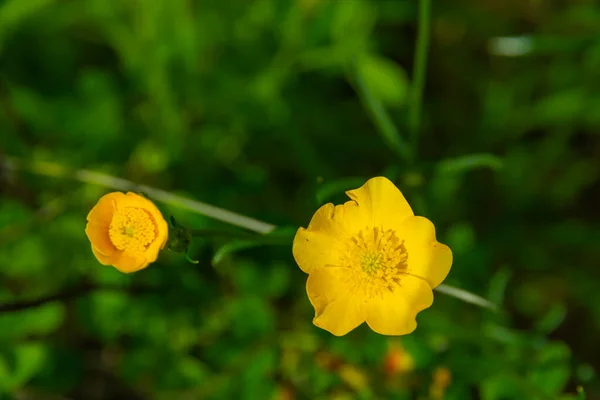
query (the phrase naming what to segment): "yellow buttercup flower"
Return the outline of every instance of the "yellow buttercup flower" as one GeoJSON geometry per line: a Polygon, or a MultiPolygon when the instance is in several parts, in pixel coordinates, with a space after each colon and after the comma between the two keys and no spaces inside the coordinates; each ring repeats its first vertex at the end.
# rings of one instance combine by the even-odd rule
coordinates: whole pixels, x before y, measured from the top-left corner
{"type": "Polygon", "coordinates": [[[344,335],[366,321],[370,328],[383,335],[401,335],[410,333],[416,329],[416,314],[433,303],[432,289],[438,286],[448,274],[452,263],[452,253],[449,247],[436,241],[434,226],[427,218],[416,216],[398,188],[385,177],[377,177],[369,180],[360,188],[346,192],[352,200],[340,205],[327,204],[318,209],[306,229],[301,228],[297,231],[293,245],[293,255],[300,268],[309,275],[306,286],[308,296],[315,310],[314,324],[338,336],[344,335]]]}
{"type": "Polygon", "coordinates": [[[131,192],[126,194],[119,192],[113,192],[102,197],[87,216],[86,234],[91,242],[93,253],[101,264],[113,266],[122,272],[129,273],[137,271],[146,267],[157,259],[159,251],[164,248],[168,237],[168,227],[167,223],[158,209],[152,202],[144,197],[131,192]]]}

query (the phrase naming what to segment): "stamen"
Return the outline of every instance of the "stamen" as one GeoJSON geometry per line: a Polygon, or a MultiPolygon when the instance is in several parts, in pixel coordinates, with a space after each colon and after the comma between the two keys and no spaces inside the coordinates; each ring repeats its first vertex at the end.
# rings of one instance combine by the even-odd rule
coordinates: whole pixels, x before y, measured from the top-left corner
{"type": "Polygon", "coordinates": [[[407,271],[408,254],[404,242],[399,239],[395,231],[391,229],[385,230],[381,227],[368,227],[356,233],[346,244],[346,251],[342,257],[342,263],[356,270],[362,278],[361,285],[367,297],[382,296],[385,291],[393,291],[401,286],[402,275],[407,271]]]}
{"type": "Polygon", "coordinates": [[[109,229],[109,237],[114,246],[119,250],[127,250],[133,252],[144,252],[148,247],[156,238],[156,226],[154,221],[149,213],[142,209],[129,207],[117,211],[113,216],[109,229]]]}

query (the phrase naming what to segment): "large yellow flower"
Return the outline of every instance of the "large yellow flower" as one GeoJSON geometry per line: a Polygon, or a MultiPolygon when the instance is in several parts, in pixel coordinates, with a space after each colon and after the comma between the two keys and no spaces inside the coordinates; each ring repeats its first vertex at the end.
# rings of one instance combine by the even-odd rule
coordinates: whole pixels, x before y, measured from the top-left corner
{"type": "Polygon", "coordinates": [[[130,192],[126,194],[119,192],[114,192],[103,196],[88,214],[87,219],[86,233],[91,243],[93,252],[99,262],[105,265],[112,265],[122,272],[129,273],[137,271],[146,267],[157,259],[159,251],[165,246],[168,236],[168,226],[158,208],[149,200],[142,196],[130,192]]]}
{"type": "Polygon", "coordinates": [[[416,216],[400,191],[395,185],[383,176],[369,179],[361,188],[345,192],[352,200],[340,205],[326,204],[317,211],[310,222],[307,229],[301,228],[297,231],[293,245],[293,254],[300,268],[309,275],[306,287],[308,296],[315,310],[314,324],[338,336],[344,335],[366,321],[370,328],[383,335],[404,335],[416,330],[416,314],[433,303],[432,289],[439,285],[448,274],[452,263],[452,253],[449,247],[436,241],[434,226],[427,218],[416,216]]]}

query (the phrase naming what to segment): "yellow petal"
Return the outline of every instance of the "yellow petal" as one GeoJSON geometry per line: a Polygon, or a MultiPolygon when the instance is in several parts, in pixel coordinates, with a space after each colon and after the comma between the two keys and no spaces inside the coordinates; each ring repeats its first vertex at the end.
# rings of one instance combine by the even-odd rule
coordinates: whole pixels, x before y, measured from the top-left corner
{"type": "Polygon", "coordinates": [[[150,262],[154,262],[158,257],[159,252],[165,247],[168,237],[168,225],[164,218],[159,214],[154,217],[157,230],[156,235],[156,239],[148,247],[144,254],[146,259],[150,262]]]}
{"type": "Polygon", "coordinates": [[[109,227],[94,220],[87,224],[85,230],[86,234],[92,245],[98,252],[106,256],[110,256],[117,250],[111,241],[109,235],[109,227]]]}
{"type": "Polygon", "coordinates": [[[320,207],[314,215],[306,229],[302,228],[298,230],[294,239],[292,251],[295,259],[299,266],[304,272],[308,273],[315,268],[327,265],[339,265],[340,256],[344,242],[364,227],[366,223],[358,209],[357,205],[353,200],[336,206],[330,203],[320,207]]]}
{"type": "Polygon", "coordinates": [[[416,317],[417,313],[430,306],[433,301],[433,295],[432,290],[427,282],[419,278],[408,275],[404,275],[401,280],[400,287],[392,291],[385,290],[381,296],[375,296],[369,300],[365,307],[366,317],[366,322],[372,330],[378,333],[386,335],[403,335],[413,332],[416,328],[416,317]]]}
{"type": "Polygon", "coordinates": [[[155,262],[158,257],[160,251],[164,247],[166,240],[166,236],[164,240],[157,240],[150,244],[144,253],[144,256],[146,260],[150,263],[155,262]]]}
{"type": "Polygon", "coordinates": [[[153,216],[157,214],[162,216],[162,215],[154,203],[145,197],[132,192],[128,192],[123,200],[117,203],[117,207],[120,208],[130,207],[139,208],[143,209],[147,211],[153,216]]]}
{"type": "Polygon", "coordinates": [[[343,336],[364,322],[364,299],[357,295],[357,281],[355,277],[355,271],[348,267],[328,267],[314,268],[307,279],[307,293],[312,304],[315,309],[315,316],[313,323],[317,326],[337,336],[343,336]]]}
{"type": "Polygon", "coordinates": [[[364,213],[366,219],[369,226],[382,226],[391,227],[399,225],[407,218],[414,215],[413,211],[401,192],[391,181],[384,177],[376,177],[369,180],[360,188],[345,192],[349,197],[357,202],[362,213],[364,213]]]}
{"type": "Polygon", "coordinates": [[[113,260],[112,265],[120,271],[124,273],[132,273],[147,267],[150,263],[143,255],[139,254],[130,254],[122,251],[117,259],[113,260]]]}
{"type": "Polygon", "coordinates": [[[399,229],[398,233],[405,241],[405,245],[408,252],[408,272],[412,274],[423,278],[434,288],[444,281],[450,270],[453,258],[452,253],[449,247],[436,241],[435,228],[431,221],[423,217],[411,217],[404,222],[399,229]]]}
{"type": "Polygon", "coordinates": [[[110,224],[115,210],[117,206],[117,202],[126,196],[122,193],[118,192],[114,192],[105,195],[99,199],[97,203],[88,214],[87,219],[88,222],[94,222],[100,225],[108,227],[110,224]]]}
{"type": "Polygon", "coordinates": [[[112,265],[115,259],[119,257],[118,251],[110,255],[106,255],[101,252],[93,245],[92,246],[92,251],[94,255],[101,264],[106,265],[112,265]]]}
{"type": "Polygon", "coordinates": [[[86,234],[92,245],[93,249],[95,249],[94,253],[100,262],[107,265],[107,257],[99,258],[98,253],[104,256],[111,256],[116,250],[110,239],[108,232],[116,206],[118,200],[125,197],[123,193],[118,192],[114,192],[105,195],[99,199],[97,203],[88,214],[87,219],[86,234]]]}
{"type": "Polygon", "coordinates": [[[95,256],[101,264],[114,266],[115,268],[124,273],[133,273],[146,267],[150,264],[142,255],[134,254],[129,254],[119,251],[114,252],[111,256],[104,255],[93,246],[92,245],[92,250],[95,256]]]}

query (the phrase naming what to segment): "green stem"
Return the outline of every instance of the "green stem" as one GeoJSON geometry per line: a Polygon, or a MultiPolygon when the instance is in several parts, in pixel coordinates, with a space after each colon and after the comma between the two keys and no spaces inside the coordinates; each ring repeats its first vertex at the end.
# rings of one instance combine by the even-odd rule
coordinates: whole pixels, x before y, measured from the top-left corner
{"type": "Polygon", "coordinates": [[[356,60],[353,64],[353,74],[356,86],[355,88],[363,105],[368,111],[380,134],[387,145],[409,164],[413,162],[413,154],[408,143],[403,139],[389,115],[381,103],[371,92],[366,84],[358,67],[356,60]]]}
{"type": "Polygon", "coordinates": [[[411,97],[408,112],[408,123],[414,148],[416,149],[418,145],[418,137],[420,132],[421,126],[422,103],[427,63],[427,56],[429,47],[430,37],[431,9],[431,0],[419,0],[419,10],[418,33],[416,46],[416,50],[413,67],[413,81],[411,91],[411,97]]]}
{"type": "Polygon", "coordinates": [[[190,234],[195,237],[219,237],[239,239],[249,239],[258,237],[258,235],[244,232],[239,232],[223,230],[207,229],[189,229],[190,234]]]}
{"type": "Polygon", "coordinates": [[[294,238],[287,235],[269,235],[248,233],[244,232],[223,230],[207,229],[189,229],[188,232],[194,237],[208,237],[213,238],[218,237],[232,239],[239,239],[253,241],[268,244],[289,244],[294,238]]]}
{"type": "Polygon", "coordinates": [[[86,183],[94,184],[115,190],[143,192],[150,196],[154,200],[158,201],[224,222],[244,228],[258,233],[265,234],[274,230],[276,226],[242,215],[205,203],[190,199],[159,189],[139,184],[106,174],[84,169],[72,170],[62,165],[51,162],[23,162],[17,158],[7,157],[2,162],[3,166],[11,170],[26,169],[35,174],[59,178],[69,178],[86,183]]]}
{"type": "Polygon", "coordinates": [[[467,303],[473,304],[481,307],[489,309],[493,311],[498,311],[498,306],[488,300],[474,294],[465,290],[444,284],[441,284],[434,289],[439,292],[459,299],[467,303]]]}

